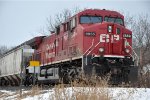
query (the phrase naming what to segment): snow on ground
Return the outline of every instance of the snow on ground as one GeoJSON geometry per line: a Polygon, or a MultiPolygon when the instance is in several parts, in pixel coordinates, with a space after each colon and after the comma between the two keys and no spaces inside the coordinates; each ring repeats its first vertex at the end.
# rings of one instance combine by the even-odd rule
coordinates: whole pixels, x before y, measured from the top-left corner
{"type": "Polygon", "coordinates": [[[128,100],[126,99],[131,100],[149,100],[150,96],[150,88],[111,88],[109,89],[109,93],[111,93],[113,95],[112,98],[113,96],[112,100],[117,100],[115,99],[124,100],[128,100]]]}
{"type": "MultiPolygon", "coordinates": [[[[40,89],[38,93],[34,95],[30,94],[31,92],[31,90],[23,90],[23,94],[27,94],[23,96],[22,100],[50,100],[67,98],[70,99],[76,99],[77,95],[79,96],[79,94],[89,95],[93,94],[96,95],[102,95],[100,94],[107,96],[112,100],[127,100],[125,99],[132,100],[149,100],[150,98],[150,88],[111,88],[89,87],[70,87],[62,89],[52,88],[41,90],[40,89]]],[[[0,100],[11,100],[18,99],[19,95],[19,92],[8,90],[0,90],[0,100]]]]}

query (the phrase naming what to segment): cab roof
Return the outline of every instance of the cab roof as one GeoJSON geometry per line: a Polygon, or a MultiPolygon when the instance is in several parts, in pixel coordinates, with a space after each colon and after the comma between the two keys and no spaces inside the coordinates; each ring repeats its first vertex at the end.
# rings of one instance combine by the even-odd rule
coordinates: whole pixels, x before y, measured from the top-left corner
{"type": "Polygon", "coordinates": [[[103,9],[102,10],[100,9],[87,9],[83,11],[82,11],[77,14],[78,16],[85,15],[93,15],[104,16],[102,17],[106,16],[117,17],[124,18],[124,16],[118,12],[116,11],[107,10],[103,9]]]}

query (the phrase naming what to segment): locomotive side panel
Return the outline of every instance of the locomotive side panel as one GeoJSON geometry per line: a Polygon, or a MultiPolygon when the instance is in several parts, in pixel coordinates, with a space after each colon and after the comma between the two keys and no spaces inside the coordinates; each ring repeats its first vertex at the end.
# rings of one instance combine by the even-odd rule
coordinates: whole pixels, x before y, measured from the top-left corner
{"type": "MultiPolygon", "coordinates": [[[[41,61],[41,66],[45,65],[49,65],[55,63],[61,62],[68,61],[72,59],[81,58],[81,57],[83,53],[83,35],[84,35],[83,33],[82,26],[76,26],[73,28],[67,31],[64,31],[63,28],[65,26],[61,25],[60,26],[60,33],[58,34],[53,34],[43,39],[43,42],[42,42],[37,50],[37,52],[41,52],[41,56],[40,63],[41,61]]],[[[78,22],[78,20],[76,20],[76,25],[78,22]]]]}

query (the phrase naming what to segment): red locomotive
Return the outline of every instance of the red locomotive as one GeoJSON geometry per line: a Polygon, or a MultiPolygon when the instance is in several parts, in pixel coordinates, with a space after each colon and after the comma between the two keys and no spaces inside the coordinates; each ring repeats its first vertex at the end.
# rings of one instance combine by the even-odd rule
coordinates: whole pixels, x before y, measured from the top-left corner
{"type": "Polygon", "coordinates": [[[132,32],[125,28],[124,21],[124,16],[119,13],[115,11],[91,9],[87,9],[75,15],[67,20],[67,21],[56,27],[56,32],[52,33],[52,35],[43,38],[39,46],[36,48],[35,59],[36,60],[40,61],[40,70],[38,78],[39,82],[40,81],[46,80],[50,82],[53,81],[57,81],[61,78],[66,81],[68,80],[72,80],[82,74],[89,77],[94,73],[96,75],[105,75],[111,72],[111,81],[117,80],[116,83],[123,82],[128,82],[132,78],[131,73],[137,69],[133,69],[132,48],[132,32]]]}
{"type": "MultiPolygon", "coordinates": [[[[28,44],[36,50],[31,60],[38,60],[40,63],[39,71],[37,75],[37,82],[57,82],[61,79],[66,82],[73,80],[80,77],[82,74],[86,77],[90,78],[93,74],[99,76],[104,76],[109,73],[111,74],[110,79],[111,84],[118,84],[123,82],[127,82],[136,80],[137,72],[137,68],[134,64],[134,60],[132,54],[132,32],[125,28],[124,21],[124,16],[119,13],[115,11],[105,10],[91,9],[87,9],[71,17],[67,21],[56,27],[56,31],[49,36],[41,37],[37,37],[25,43],[28,44]]],[[[30,71],[28,70],[29,66],[26,70],[26,78],[25,83],[30,83],[28,82],[29,76],[30,71]]]]}

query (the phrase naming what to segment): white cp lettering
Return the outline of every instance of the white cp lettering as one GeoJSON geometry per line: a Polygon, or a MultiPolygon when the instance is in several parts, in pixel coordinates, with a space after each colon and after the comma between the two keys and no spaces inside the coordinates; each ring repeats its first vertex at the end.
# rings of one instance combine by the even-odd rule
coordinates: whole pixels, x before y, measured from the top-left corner
{"type": "Polygon", "coordinates": [[[118,41],[119,39],[119,35],[114,34],[116,35],[111,35],[111,36],[108,34],[101,34],[100,37],[100,42],[106,42],[107,43],[111,41],[113,43],[114,40],[118,41]]]}

